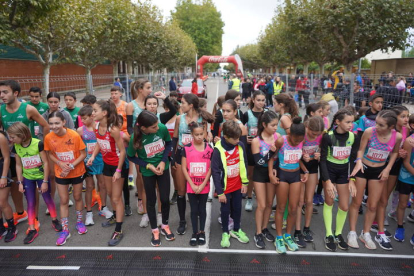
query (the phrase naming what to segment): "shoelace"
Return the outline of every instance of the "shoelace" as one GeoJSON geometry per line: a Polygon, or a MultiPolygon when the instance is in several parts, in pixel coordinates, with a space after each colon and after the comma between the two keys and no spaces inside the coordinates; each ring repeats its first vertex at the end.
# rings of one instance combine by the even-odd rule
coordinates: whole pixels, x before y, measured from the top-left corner
{"type": "Polygon", "coordinates": [[[113,234],[112,239],[117,239],[121,233],[120,232],[116,232],[116,230],[113,234]]]}
{"type": "Polygon", "coordinates": [[[171,232],[169,226],[166,226],[162,229],[169,235],[171,234],[171,232]]]}

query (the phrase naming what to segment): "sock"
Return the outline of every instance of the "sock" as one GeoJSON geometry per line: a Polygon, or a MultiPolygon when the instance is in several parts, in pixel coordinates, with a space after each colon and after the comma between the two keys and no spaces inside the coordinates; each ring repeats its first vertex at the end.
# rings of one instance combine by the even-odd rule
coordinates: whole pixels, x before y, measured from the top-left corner
{"type": "Polygon", "coordinates": [[[122,222],[116,222],[115,231],[117,232],[121,232],[122,230],[122,222]]]}
{"type": "Polygon", "coordinates": [[[310,227],[305,227],[304,226],[303,231],[310,230],[310,227]]]}
{"type": "Polygon", "coordinates": [[[129,173],[128,178],[133,178],[133,176],[134,175],[130,174],[129,173]]]}
{"type": "Polygon", "coordinates": [[[301,230],[295,230],[294,235],[296,235],[301,234],[301,230]]]}
{"type": "Polygon", "coordinates": [[[106,205],[102,205],[101,208],[101,212],[106,206],[106,205]]]}
{"type": "Polygon", "coordinates": [[[335,236],[342,234],[343,227],[346,221],[348,211],[347,213],[339,208],[338,209],[338,210],[336,218],[336,225],[335,236]]]}
{"type": "Polygon", "coordinates": [[[87,213],[92,213],[92,211],[87,211],[87,213]]]}
{"type": "Polygon", "coordinates": [[[62,229],[64,229],[61,231],[69,231],[68,228],[68,218],[61,218],[62,229]]]}
{"type": "Polygon", "coordinates": [[[284,240],[285,239],[292,236],[290,235],[292,234],[287,234],[287,233],[283,235],[284,240]]]}
{"type": "Polygon", "coordinates": [[[374,225],[378,226],[378,223],[375,221],[371,224],[374,225]]]}
{"type": "Polygon", "coordinates": [[[6,219],[7,225],[8,223],[8,228],[14,229],[15,227],[14,222],[14,218],[13,217],[10,219],[6,219]]]}
{"type": "Polygon", "coordinates": [[[116,211],[114,209],[113,213],[113,217],[116,218],[116,211]]]}
{"type": "Polygon", "coordinates": [[[323,211],[323,215],[326,231],[326,237],[332,236],[332,212],[333,206],[334,205],[330,206],[325,203],[324,202],[323,211]]]}
{"type": "Polygon", "coordinates": [[[276,236],[276,238],[277,240],[282,239],[283,239],[283,236],[276,236]]]}
{"type": "Polygon", "coordinates": [[[80,211],[76,210],[77,222],[77,223],[82,222],[82,211],[80,211]]]}
{"type": "Polygon", "coordinates": [[[185,196],[178,195],[177,198],[177,204],[179,215],[180,221],[185,221],[186,202],[185,196]]]}
{"type": "Polygon", "coordinates": [[[385,232],[382,232],[378,231],[378,235],[385,235],[385,232]]]}
{"type": "Polygon", "coordinates": [[[248,199],[252,199],[252,197],[248,197],[248,199]]]}
{"type": "Polygon", "coordinates": [[[397,228],[404,228],[403,225],[398,225],[397,228]]]}

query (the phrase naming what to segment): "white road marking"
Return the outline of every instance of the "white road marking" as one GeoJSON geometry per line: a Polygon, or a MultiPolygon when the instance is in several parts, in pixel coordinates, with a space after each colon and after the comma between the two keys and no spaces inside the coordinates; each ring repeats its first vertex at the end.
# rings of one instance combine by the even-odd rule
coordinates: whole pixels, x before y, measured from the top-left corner
{"type": "Polygon", "coordinates": [[[80,268],[80,266],[35,266],[31,265],[26,268],[28,270],[79,270],[80,268]]]}
{"type": "MultiPolygon", "coordinates": [[[[216,98],[216,102],[218,97],[219,91],[219,81],[220,83],[219,79],[217,82],[217,87],[216,97],[215,100],[216,98]]],[[[213,115],[215,115],[214,113],[213,115]]]]}
{"type": "MultiPolygon", "coordinates": [[[[211,202],[207,202],[206,209],[206,215],[205,230],[206,240],[206,244],[198,247],[198,252],[202,252],[205,253],[209,249],[210,235],[211,216],[211,212],[213,203],[213,201],[211,202]]],[[[210,189],[209,196],[213,197],[212,192],[214,189],[213,185],[212,177],[210,177],[210,189]]]]}

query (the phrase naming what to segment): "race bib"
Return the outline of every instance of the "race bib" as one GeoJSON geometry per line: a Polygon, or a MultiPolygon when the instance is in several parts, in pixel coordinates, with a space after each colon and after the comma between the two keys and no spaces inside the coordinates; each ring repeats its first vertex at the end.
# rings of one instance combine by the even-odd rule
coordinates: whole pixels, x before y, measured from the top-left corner
{"type": "Polygon", "coordinates": [[[350,155],[352,147],[351,146],[343,147],[338,147],[334,146],[333,149],[333,157],[339,160],[343,160],[348,158],[350,155]]]}
{"type": "Polygon", "coordinates": [[[308,154],[309,156],[313,156],[315,153],[316,152],[319,150],[319,146],[317,145],[313,146],[303,146],[303,154],[308,154]]]}
{"type": "Polygon", "coordinates": [[[298,163],[302,155],[302,150],[285,150],[284,153],[284,163],[289,164],[293,164],[298,163]]]}
{"type": "Polygon", "coordinates": [[[21,158],[23,167],[25,169],[32,169],[38,167],[42,165],[42,162],[39,155],[33,155],[35,156],[27,157],[23,157],[21,158]]]}
{"type": "Polygon", "coordinates": [[[40,131],[40,126],[34,126],[34,131],[36,136],[38,136],[38,135],[40,131]]]}
{"type": "Polygon", "coordinates": [[[239,163],[233,165],[231,165],[227,167],[228,177],[229,178],[233,178],[239,176],[240,173],[239,172],[240,168],[239,170],[239,163]]]}
{"type": "Polygon", "coordinates": [[[252,136],[256,137],[257,136],[258,128],[256,127],[251,127],[250,130],[250,136],[252,136]]]}
{"type": "Polygon", "coordinates": [[[56,152],[57,158],[61,161],[66,162],[70,162],[75,160],[74,155],[72,151],[67,151],[69,152],[56,152]]]}
{"type": "Polygon", "coordinates": [[[148,158],[150,158],[161,152],[163,152],[165,148],[164,145],[163,140],[160,139],[160,140],[151,143],[144,146],[144,148],[148,158]]]}
{"type": "Polygon", "coordinates": [[[102,152],[111,152],[111,146],[109,141],[100,139],[97,139],[98,142],[102,152]]]}
{"type": "Polygon", "coordinates": [[[92,143],[87,143],[87,152],[90,156],[92,154],[95,149],[96,145],[96,142],[92,143]]]}
{"type": "Polygon", "coordinates": [[[190,164],[190,175],[193,176],[206,176],[207,166],[205,162],[193,162],[191,163],[190,164]]]}
{"type": "Polygon", "coordinates": [[[368,149],[367,158],[368,158],[374,161],[381,162],[385,162],[389,155],[389,153],[388,151],[384,151],[371,148],[368,149]]]}
{"type": "Polygon", "coordinates": [[[193,138],[191,134],[182,134],[182,144],[185,145],[191,143],[193,140],[193,138]]]}

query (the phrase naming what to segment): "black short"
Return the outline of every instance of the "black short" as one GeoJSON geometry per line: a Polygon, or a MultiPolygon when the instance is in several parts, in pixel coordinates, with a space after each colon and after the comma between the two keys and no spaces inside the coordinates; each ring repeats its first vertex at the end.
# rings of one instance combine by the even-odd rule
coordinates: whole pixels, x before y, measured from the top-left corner
{"type": "Polygon", "coordinates": [[[70,185],[70,184],[74,185],[79,184],[83,182],[85,174],[81,176],[72,178],[59,178],[55,176],[55,180],[57,184],[64,185],[70,185]]]}
{"type": "Polygon", "coordinates": [[[382,166],[378,167],[371,167],[364,164],[363,163],[364,169],[364,173],[362,173],[361,169],[356,175],[356,177],[363,178],[367,180],[380,180],[379,176],[386,166],[386,164],[382,166]]]}
{"type": "MultiPolygon", "coordinates": [[[[105,176],[112,177],[115,173],[118,166],[115,166],[107,164],[104,161],[104,165],[102,174],[105,176]]],[[[128,171],[126,168],[126,164],[124,163],[122,167],[121,174],[121,178],[127,178],[128,176],[128,171]]]]}
{"type": "Polygon", "coordinates": [[[251,144],[247,144],[246,150],[247,152],[247,156],[248,166],[255,166],[255,163],[253,155],[251,151],[251,144]]]}
{"type": "Polygon", "coordinates": [[[398,176],[402,165],[403,164],[403,160],[402,158],[398,158],[395,162],[390,171],[389,175],[398,176]]]}
{"type": "Polygon", "coordinates": [[[300,182],[300,171],[298,170],[293,172],[285,171],[279,168],[278,173],[279,182],[285,182],[289,184],[300,182]]]}
{"type": "Polygon", "coordinates": [[[174,158],[175,159],[175,163],[179,164],[180,165],[181,165],[182,151],[183,150],[185,149],[180,146],[177,146],[177,147],[174,158]]]}
{"type": "Polygon", "coordinates": [[[270,181],[268,170],[268,167],[263,167],[255,166],[253,172],[253,181],[256,182],[265,183],[269,183],[270,181]]]}
{"type": "MultiPolygon", "coordinates": [[[[307,162],[303,162],[303,163],[309,172],[309,174],[317,174],[319,171],[319,161],[314,159],[307,162]]],[[[301,174],[303,174],[304,173],[301,168],[301,174]]]]}
{"type": "Polygon", "coordinates": [[[396,192],[397,190],[400,194],[409,195],[410,193],[414,193],[414,184],[411,184],[405,183],[401,181],[397,181],[396,192]]]}
{"type": "Polygon", "coordinates": [[[12,178],[16,178],[17,177],[16,166],[16,158],[14,157],[10,157],[10,168],[11,176],[12,178]]]}
{"type": "Polygon", "coordinates": [[[336,164],[328,161],[327,165],[330,181],[334,184],[348,184],[349,182],[348,178],[349,170],[349,165],[348,163],[344,164],[336,164]]]}

